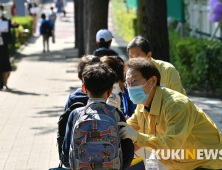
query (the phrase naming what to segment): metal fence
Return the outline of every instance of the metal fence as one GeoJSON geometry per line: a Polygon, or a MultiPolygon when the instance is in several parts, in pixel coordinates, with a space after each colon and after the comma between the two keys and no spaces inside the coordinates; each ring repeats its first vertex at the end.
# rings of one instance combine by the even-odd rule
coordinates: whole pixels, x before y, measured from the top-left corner
{"type": "Polygon", "coordinates": [[[219,28],[219,22],[215,23],[211,23],[209,20],[208,5],[208,1],[204,0],[186,0],[185,2],[187,5],[187,9],[186,11],[187,23],[188,21],[191,32],[190,30],[190,35],[191,37],[195,36],[196,37],[209,38],[213,38],[213,35],[215,35],[215,38],[220,39],[222,38],[221,28],[219,28]]]}

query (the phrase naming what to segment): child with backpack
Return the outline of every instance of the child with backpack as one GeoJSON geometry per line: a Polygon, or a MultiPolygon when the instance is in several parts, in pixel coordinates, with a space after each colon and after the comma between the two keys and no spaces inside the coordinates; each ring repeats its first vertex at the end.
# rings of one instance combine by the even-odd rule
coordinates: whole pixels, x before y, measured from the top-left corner
{"type": "Polygon", "coordinates": [[[97,63],[95,64],[85,66],[82,76],[83,85],[82,86],[83,91],[87,93],[89,98],[86,107],[78,108],[71,112],[68,121],[66,129],[66,133],[62,148],[63,150],[63,162],[67,162],[69,159],[70,168],[75,170],[80,169],[85,170],[100,169],[98,170],[107,169],[126,169],[130,166],[134,153],[134,146],[131,140],[127,139],[123,140],[119,139],[119,128],[116,122],[125,121],[123,113],[118,109],[112,106],[107,105],[106,101],[108,97],[112,92],[114,84],[116,80],[116,75],[113,70],[102,63],[97,63]]]}
{"type": "Polygon", "coordinates": [[[44,13],[41,15],[42,21],[40,27],[40,35],[44,36],[43,37],[43,52],[45,52],[45,44],[47,44],[47,50],[49,53],[49,38],[52,34],[53,26],[54,28],[53,22],[52,24],[50,20],[46,20],[46,15],[44,13]]]}

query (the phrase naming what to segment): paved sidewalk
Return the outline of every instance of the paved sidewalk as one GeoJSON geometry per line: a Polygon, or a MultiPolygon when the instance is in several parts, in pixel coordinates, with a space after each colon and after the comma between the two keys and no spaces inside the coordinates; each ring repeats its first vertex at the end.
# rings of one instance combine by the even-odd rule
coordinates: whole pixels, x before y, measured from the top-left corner
{"type": "MultiPolygon", "coordinates": [[[[8,83],[8,87],[11,88],[11,92],[4,92],[0,91],[0,114],[1,118],[0,123],[0,170],[46,170],[53,167],[57,167],[59,163],[58,154],[56,143],[57,123],[59,116],[63,111],[64,106],[68,96],[73,91],[65,91],[70,86],[79,87],[81,84],[77,77],[77,73],[73,71],[76,67],[79,60],[77,57],[77,51],[73,49],[74,43],[73,3],[71,0],[67,2],[67,17],[58,19],[56,23],[56,44],[52,44],[50,39],[50,53],[42,53],[42,37],[34,37],[26,48],[22,52],[22,57],[15,65],[15,71],[11,72],[8,83]]],[[[44,1],[43,12],[47,12],[51,5],[52,0],[44,1]]]]}

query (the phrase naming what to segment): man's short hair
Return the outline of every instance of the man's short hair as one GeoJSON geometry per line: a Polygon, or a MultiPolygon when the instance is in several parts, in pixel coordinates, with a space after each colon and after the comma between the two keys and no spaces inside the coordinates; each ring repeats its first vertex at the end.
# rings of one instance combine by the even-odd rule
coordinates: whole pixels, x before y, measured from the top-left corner
{"type": "Polygon", "coordinates": [[[83,56],[80,60],[77,67],[78,76],[82,81],[82,74],[85,66],[88,65],[94,64],[100,62],[101,62],[99,57],[91,55],[87,55],[89,56],[83,56]]]}
{"type": "Polygon", "coordinates": [[[3,7],[2,3],[0,3],[0,7],[3,11],[4,9],[4,5],[3,7]]]}
{"type": "Polygon", "coordinates": [[[110,44],[112,40],[105,42],[106,41],[102,38],[101,38],[99,43],[98,44],[100,48],[105,47],[105,48],[109,48],[110,46],[110,44]]]}
{"type": "Polygon", "coordinates": [[[46,19],[46,15],[43,13],[41,16],[42,19],[46,19]]]}
{"type": "Polygon", "coordinates": [[[139,35],[139,36],[136,37],[128,44],[127,49],[127,53],[129,53],[129,49],[135,47],[140,47],[143,52],[147,55],[151,50],[149,41],[143,37],[139,35]]]}
{"type": "Polygon", "coordinates": [[[136,57],[138,58],[133,58],[129,59],[125,65],[124,70],[124,74],[126,77],[126,73],[129,69],[133,69],[139,71],[146,80],[149,80],[152,76],[156,76],[157,78],[157,84],[155,85],[160,86],[160,83],[161,77],[160,73],[158,69],[152,62],[145,58],[141,57],[136,57]]]}
{"type": "Polygon", "coordinates": [[[105,56],[100,59],[103,63],[109,67],[115,72],[117,77],[116,76],[116,81],[114,82],[118,82],[119,80],[124,81],[124,62],[121,57],[117,56],[105,56]]]}
{"type": "Polygon", "coordinates": [[[89,65],[85,66],[82,76],[82,79],[86,89],[87,90],[91,93],[93,97],[100,97],[108,90],[112,87],[115,82],[116,78],[116,75],[114,71],[113,70],[102,63],[95,63],[97,64],[89,65]]]}
{"type": "Polygon", "coordinates": [[[53,10],[55,8],[52,7],[49,9],[53,10]]]}

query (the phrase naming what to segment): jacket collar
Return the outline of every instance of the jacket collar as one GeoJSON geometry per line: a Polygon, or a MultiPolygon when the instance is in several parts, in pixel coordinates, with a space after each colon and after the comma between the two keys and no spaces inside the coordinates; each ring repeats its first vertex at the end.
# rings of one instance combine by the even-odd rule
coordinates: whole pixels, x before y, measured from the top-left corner
{"type": "MultiPolygon", "coordinates": [[[[159,115],[160,111],[161,104],[162,92],[162,91],[161,87],[157,86],[153,99],[151,105],[150,114],[155,115],[159,115]]],[[[139,111],[141,112],[145,112],[146,111],[147,113],[146,109],[145,111],[143,106],[139,111]]]]}

